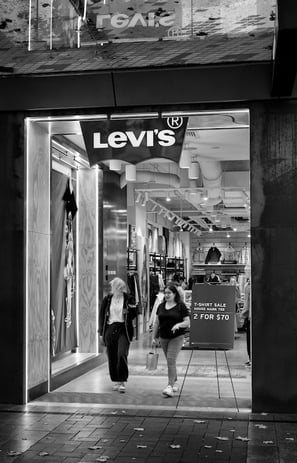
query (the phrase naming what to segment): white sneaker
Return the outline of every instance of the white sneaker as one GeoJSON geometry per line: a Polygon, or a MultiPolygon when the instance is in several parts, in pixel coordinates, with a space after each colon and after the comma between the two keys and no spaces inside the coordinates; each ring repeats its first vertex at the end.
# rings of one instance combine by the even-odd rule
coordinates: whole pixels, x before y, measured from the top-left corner
{"type": "Polygon", "coordinates": [[[126,388],[124,383],[120,383],[119,387],[118,388],[118,389],[120,393],[124,393],[126,392],[126,388]]]}
{"type": "Polygon", "coordinates": [[[162,392],[163,395],[168,397],[172,397],[173,395],[173,389],[171,385],[168,385],[162,392]]]}
{"type": "Polygon", "coordinates": [[[114,383],[113,388],[114,391],[118,391],[119,389],[120,383],[114,383]]]}
{"type": "Polygon", "coordinates": [[[179,387],[177,382],[175,382],[172,388],[173,392],[178,392],[179,391],[179,387]]]}

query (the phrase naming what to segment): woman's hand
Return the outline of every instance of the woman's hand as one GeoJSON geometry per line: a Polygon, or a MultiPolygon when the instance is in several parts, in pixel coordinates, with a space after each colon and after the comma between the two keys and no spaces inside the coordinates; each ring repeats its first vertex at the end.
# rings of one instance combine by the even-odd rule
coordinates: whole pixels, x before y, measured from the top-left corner
{"type": "Polygon", "coordinates": [[[158,343],[157,339],[153,338],[152,341],[151,347],[154,348],[156,347],[158,343]]]}
{"type": "Polygon", "coordinates": [[[175,331],[179,330],[181,327],[179,323],[178,323],[174,325],[171,330],[174,334],[175,332],[175,331]]]}

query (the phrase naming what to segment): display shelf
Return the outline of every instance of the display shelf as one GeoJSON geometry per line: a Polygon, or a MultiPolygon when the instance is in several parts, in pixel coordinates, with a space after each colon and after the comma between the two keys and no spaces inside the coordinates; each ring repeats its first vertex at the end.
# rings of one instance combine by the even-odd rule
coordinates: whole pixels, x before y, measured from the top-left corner
{"type": "Polygon", "coordinates": [[[219,263],[221,264],[193,264],[192,266],[191,277],[195,279],[195,277],[203,277],[207,277],[214,270],[216,274],[220,276],[222,281],[227,280],[232,276],[237,276],[240,274],[245,273],[245,264],[225,264],[219,263]]]}
{"type": "Polygon", "coordinates": [[[181,277],[184,277],[185,267],[184,258],[169,257],[161,254],[155,253],[149,253],[149,270],[154,273],[159,272],[162,276],[165,283],[169,281],[173,276],[173,275],[177,274],[181,277]]]}
{"type": "Polygon", "coordinates": [[[172,276],[177,274],[181,277],[185,278],[185,263],[183,258],[171,257],[167,257],[166,260],[166,280],[168,283],[168,280],[172,278],[172,276]]]}

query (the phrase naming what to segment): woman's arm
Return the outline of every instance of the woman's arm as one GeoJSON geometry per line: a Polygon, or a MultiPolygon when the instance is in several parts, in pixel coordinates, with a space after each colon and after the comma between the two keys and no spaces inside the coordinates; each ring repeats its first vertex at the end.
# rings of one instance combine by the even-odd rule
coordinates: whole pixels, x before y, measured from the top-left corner
{"type": "Polygon", "coordinates": [[[158,343],[157,339],[159,338],[159,320],[158,316],[156,316],[152,331],[152,345],[156,345],[158,343]]]}
{"type": "Polygon", "coordinates": [[[129,317],[132,321],[137,316],[138,308],[135,302],[135,301],[134,297],[130,296],[128,296],[127,299],[127,306],[129,317]]]}
{"type": "Polygon", "coordinates": [[[104,321],[106,311],[107,303],[107,297],[105,296],[102,301],[99,313],[99,333],[101,337],[103,333],[104,321]]]}
{"type": "Polygon", "coordinates": [[[187,316],[183,318],[183,321],[176,324],[172,327],[171,331],[174,333],[179,329],[183,328],[187,328],[190,327],[190,318],[191,317],[187,316]]]}

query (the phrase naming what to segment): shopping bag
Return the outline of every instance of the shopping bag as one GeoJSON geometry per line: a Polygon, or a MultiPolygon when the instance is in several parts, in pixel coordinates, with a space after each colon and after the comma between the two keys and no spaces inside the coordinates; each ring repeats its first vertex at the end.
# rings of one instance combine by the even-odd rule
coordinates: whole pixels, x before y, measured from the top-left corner
{"type": "Polygon", "coordinates": [[[158,365],[159,354],[157,353],[156,349],[147,353],[146,362],[146,369],[151,370],[156,370],[158,365]]]}

